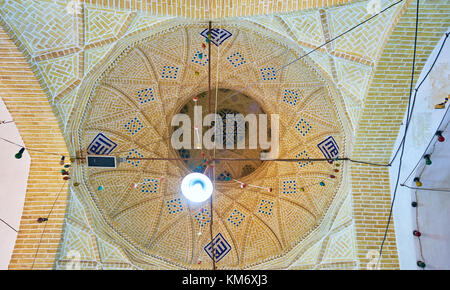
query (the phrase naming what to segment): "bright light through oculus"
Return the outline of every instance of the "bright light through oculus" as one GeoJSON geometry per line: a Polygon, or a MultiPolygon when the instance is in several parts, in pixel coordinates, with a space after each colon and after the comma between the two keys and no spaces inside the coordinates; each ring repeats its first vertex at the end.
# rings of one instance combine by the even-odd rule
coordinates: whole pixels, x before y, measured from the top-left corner
{"type": "Polygon", "coordinates": [[[202,202],[208,199],[211,195],[213,190],[213,186],[211,181],[206,175],[199,173],[192,173],[185,176],[181,184],[181,190],[184,196],[188,199],[193,202],[202,202]]]}

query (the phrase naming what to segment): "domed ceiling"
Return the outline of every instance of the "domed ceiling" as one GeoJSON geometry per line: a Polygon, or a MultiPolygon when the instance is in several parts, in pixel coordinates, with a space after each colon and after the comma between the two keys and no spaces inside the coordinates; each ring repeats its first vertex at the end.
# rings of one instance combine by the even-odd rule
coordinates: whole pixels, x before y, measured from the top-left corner
{"type": "MultiPolygon", "coordinates": [[[[208,25],[187,23],[155,35],[144,36],[131,40],[126,48],[110,58],[99,70],[102,74],[89,84],[82,84],[88,97],[85,111],[80,110],[79,141],[82,152],[104,154],[92,143],[100,140],[108,154],[122,157],[122,161],[116,169],[97,169],[82,167],[80,173],[88,206],[99,212],[108,226],[102,226],[98,234],[115,235],[125,252],[140,251],[142,261],[148,256],[182,267],[210,269],[213,265],[208,250],[211,239],[211,216],[213,241],[219,249],[215,262],[217,268],[244,268],[282,256],[290,251],[309,235],[313,235],[341,187],[342,177],[347,172],[335,163],[306,160],[317,158],[328,158],[319,144],[325,140],[334,140],[340,157],[345,155],[348,146],[344,132],[344,126],[335,103],[337,99],[327,81],[314,66],[305,59],[294,63],[283,70],[275,70],[300,55],[273,37],[228,23],[221,26],[221,32],[227,36],[211,46],[211,56],[208,58],[205,38],[202,33],[208,25]],[[252,102],[257,104],[257,111],[280,115],[280,130],[279,159],[307,159],[299,162],[267,161],[253,165],[251,171],[243,174],[245,164],[222,161],[216,165],[215,175],[232,172],[230,180],[215,179],[212,210],[209,203],[191,203],[180,192],[181,179],[193,169],[180,160],[148,160],[144,158],[180,158],[180,152],[172,148],[170,138],[174,128],[170,124],[174,115],[193,106],[193,97],[204,94],[208,89],[208,61],[211,61],[211,83],[220,92],[217,96],[218,110],[223,109],[245,113],[252,110],[252,102]],[[247,101],[226,97],[227,92],[242,91],[247,101]],[[242,189],[239,182],[250,185],[242,189]]],[[[232,152],[224,155],[229,157],[248,156],[232,152]]]]}
{"type": "MultiPolygon", "coordinates": [[[[382,239],[379,224],[386,221],[379,214],[391,204],[370,201],[375,218],[370,221],[359,213],[366,211],[369,201],[359,197],[375,194],[385,202],[386,187],[380,187],[378,179],[372,182],[369,189],[359,183],[370,171],[357,167],[350,176],[347,162],[317,162],[309,159],[323,158],[332,153],[324,144],[333,145],[340,157],[360,158],[359,152],[364,150],[363,160],[389,152],[385,140],[365,133],[357,137],[358,147],[352,146],[358,127],[365,126],[375,104],[386,104],[385,98],[390,98],[396,108],[398,93],[369,91],[381,82],[369,83],[383,72],[376,70],[382,51],[409,2],[384,1],[382,7],[394,6],[339,38],[346,31],[371,17],[367,9],[369,1],[358,1],[303,10],[304,6],[288,13],[233,17],[234,12],[226,13],[211,24],[217,31],[208,57],[205,39],[208,23],[200,19],[183,19],[166,12],[110,5],[129,2],[97,1],[82,2],[80,11],[68,11],[67,1],[0,0],[0,23],[28,60],[57,118],[70,155],[79,157],[71,165],[68,197],[64,220],[52,219],[65,225],[56,256],[55,268],[66,268],[79,256],[82,269],[115,269],[119,268],[158,269],[188,268],[211,269],[210,246],[212,237],[221,250],[216,260],[217,268],[359,268],[367,257],[365,250],[378,249],[379,243],[365,229],[378,229],[377,237],[382,239]],[[303,159],[295,162],[253,160],[263,150],[215,150],[215,157],[244,157],[252,160],[215,162],[213,203],[191,204],[180,194],[180,183],[183,176],[197,169],[202,151],[210,157],[211,151],[192,149],[181,151],[173,149],[169,140],[175,127],[170,126],[172,117],[181,111],[192,115],[193,98],[198,95],[200,105],[206,102],[209,63],[211,66],[211,84],[213,105],[217,97],[217,113],[236,112],[247,114],[253,111],[280,115],[280,159],[303,159]],[[83,161],[86,154],[106,154],[120,157],[122,161],[116,169],[91,169],[83,161]],[[294,61],[319,46],[316,51],[294,61]],[[186,162],[179,159],[187,156],[192,158],[186,162]],[[174,160],[149,160],[168,157],[174,160]],[[248,185],[240,189],[240,182],[248,185]]],[[[368,131],[376,130],[379,123],[377,115],[368,131]]],[[[412,18],[404,18],[409,25],[412,18]]]]}

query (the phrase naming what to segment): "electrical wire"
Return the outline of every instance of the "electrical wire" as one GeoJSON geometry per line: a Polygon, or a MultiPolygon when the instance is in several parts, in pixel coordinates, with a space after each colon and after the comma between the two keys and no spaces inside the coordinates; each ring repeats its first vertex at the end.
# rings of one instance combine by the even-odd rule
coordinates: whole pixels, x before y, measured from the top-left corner
{"type": "Polygon", "coordinates": [[[0,217],[0,221],[2,222],[10,228],[16,232],[19,232],[17,230],[8,223],[2,219],[0,217]]]}
{"type": "MultiPolygon", "coordinates": [[[[415,103],[416,96],[418,91],[424,82],[428,77],[430,73],[438,59],[450,33],[445,33],[445,37],[435,58],[432,64],[424,77],[417,87],[416,86],[414,97],[414,102],[412,103],[415,103]]],[[[393,163],[396,158],[401,147],[407,135],[403,135],[401,143],[399,145],[395,151],[395,153],[389,164],[390,165],[393,163]]],[[[413,113],[414,105],[413,106],[411,111],[409,114],[409,119],[411,119],[413,113]]],[[[406,125],[409,126],[409,123],[406,125]]]]}
{"type": "MultiPolygon", "coordinates": [[[[432,142],[436,140],[434,135],[429,142],[424,152],[419,159],[415,166],[409,174],[402,183],[401,186],[404,186],[411,176],[415,171],[421,162],[423,158],[423,157],[428,150],[432,143],[432,142]]],[[[437,130],[434,132],[437,132],[441,127],[444,120],[446,119],[447,115],[450,111],[450,106],[448,106],[445,113],[438,126],[437,125],[437,130]]],[[[449,122],[448,121],[444,129],[440,131],[445,131],[448,126],[449,122]]],[[[435,145],[436,143],[436,142],[433,144],[435,145]]]]}
{"type": "MultiPolygon", "coordinates": [[[[411,84],[408,105],[408,110],[407,121],[404,136],[398,149],[397,149],[393,159],[389,164],[381,164],[355,160],[347,158],[339,159],[345,161],[347,160],[351,162],[366,164],[377,166],[390,166],[395,159],[399,151],[401,150],[397,181],[393,196],[388,222],[382,244],[380,248],[380,256],[381,258],[382,251],[390,221],[394,202],[397,189],[404,150],[405,144],[405,138],[413,111],[415,102],[415,96],[411,106],[412,85],[413,86],[415,64],[418,24],[419,4],[419,0],[417,0],[416,20],[416,24],[414,46],[414,50],[413,65],[411,77],[411,84]]],[[[303,55],[284,65],[275,71],[277,72],[298,61],[324,46],[339,38],[374,18],[375,17],[403,1],[401,0],[394,3],[376,14],[353,27],[303,55]]],[[[4,138],[0,137],[0,139],[31,151],[33,151],[61,156],[65,156],[63,154],[48,152],[26,147],[12,142],[4,138]]],[[[59,192],[57,197],[48,216],[50,215],[57,200],[61,192],[59,192]]],[[[416,90],[416,92],[431,70],[431,68],[416,90]]],[[[289,161],[280,159],[278,160],[265,160],[267,161],[289,161]]],[[[300,159],[291,159],[290,161],[303,161],[300,159]]],[[[320,160],[321,161],[329,161],[328,159],[320,160]]],[[[261,79],[252,84],[254,84],[262,80],[261,79]]],[[[243,89],[246,90],[249,86],[243,89]]],[[[134,158],[126,158],[129,159],[136,159],[134,158]]],[[[433,67],[437,57],[432,66],[433,67]]],[[[318,159],[314,161],[320,161],[318,159]]],[[[36,251],[35,260],[37,253],[36,251]]],[[[439,50],[438,57],[440,52],[439,50]]]]}
{"type": "MultiPolygon", "coordinates": [[[[402,2],[404,0],[400,0],[396,2],[383,9],[378,13],[373,15],[365,20],[357,24],[349,29],[318,46],[297,58],[291,61],[286,64],[275,70],[274,69],[274,73],[276,73],[280,71],[302,59],[323,47],[352,31],[362,25],[368,22],[379,15],[402,2]]],[[[252,87],[258,83],[264,80],[264,78],[261,78],[240,90],[237,90],[237,92],[227,97],[228,98],[230,98],[238,94],[238,93],[242,93],[248,89],[252,87]]]]}
{"type": "MultiPolygon", "coordinates": [[[[414,78],[415,66],[417,47],[418,29],[419,15],[419,8],[420,10],[419,4],[420,0],[417,0],[416,9],[415,29],[413,55],[410,86],[408,102],[408,113],[407,122],[405,127],[404,136],[406,136],[410,120],[409,116],[411,103],[412,94],[414,83],[414,78]]],[[[401,150],[397,175],[396,181],[389,213],[388,219],[385,230],[384,236],[382,242],[380,246],[379,255],[377,262],[377,269],[381,258],[383,249],[386,239],[392,216],[393,208],[395,201],[401,173],[402,161],[404,152],[404,148],[406,143],[406,137],[401,145],[401,150]]]]}
{"type": "MultiPolygon", "coordinates": [[[[32,270],[34,267],[38,252],[39,251],[43,236],[45,232],[47,225],[47,223],[49,222],[45,221],[44,227],[39,240],[31,268],[32,270]]],[[[67,181],[65,180],[59,192],[56,197],[54,202],[46,218],[48,219],[52,213],[58,199],[63,190],[64,186],[66,185],[67,181]]]]}
{"type": "MultiPolygon", "coordinates": [[[[418,238],[419,248],[420,255],[421,257],[421,261],[426,262],[424,257],[423,254],[423,249],[421,240],[421,236],[420,235],[416,238],[418,238]]],[[[420,232],[419,221],[419,208],[417,205],[415,209],[416,214],[415,218],[416,224],[416,230],[420,232]]],[[[416,203],[418,201],[417,190],[415,192],[415,199],[416,203]]],[[[424,268],[421,269],[424,270],[424,268]]]]}

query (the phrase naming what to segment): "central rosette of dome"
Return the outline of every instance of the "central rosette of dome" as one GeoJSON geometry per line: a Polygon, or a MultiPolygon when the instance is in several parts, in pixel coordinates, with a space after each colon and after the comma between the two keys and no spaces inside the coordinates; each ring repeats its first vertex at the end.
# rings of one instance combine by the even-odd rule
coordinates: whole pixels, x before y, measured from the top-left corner
{"type": "MultiPolygon", "coordinates": [[[[193,172],[204,172],[206,165],[206,156],[213,156],[217,159],[239,159],[232,161],[216,160],[216,181],[228,181],[248,175],[262,164],[261,154],[270,150],[261,146],[259,134],[265,134],[264,138],[270,143],[271,137],[271,127],[270,116],[266,115],[262,107],[255,100],[244,94],[231,90],[220,88],[211,91],[211,98],[209,102],[207,92],[200,93],[182,107],[179,113],[189,117],[190,123],[191,145],[176,150],[181,158],[186,158],[185,164],[193,172]],[[196,106],[198,113],[201,109],[201,116],[205,117],[210,113],[217,115],[211,122],[211,126],[203,126],[202,130],[198,130],[198,124],[194,120],[199,118],[196,114],[196,106]],[[267,116],[267,126],[267,130],[259,130],[249,122],[249,116],[253,117],[256,122],[260,121],[258,116],[267,116]],[[205,148],[204,143],[210,140],[215,148],[205,148]],[[204,136],[212,126],[214,134],[209,137],[204,136]],[[236,121],[239,115],[245,118],[245,121],[236,121]],[[255,140],[251,141],[252,135],[255,140]]],[[[181,125],[173,127],[174,131],[179,130],[181,125]]]]}

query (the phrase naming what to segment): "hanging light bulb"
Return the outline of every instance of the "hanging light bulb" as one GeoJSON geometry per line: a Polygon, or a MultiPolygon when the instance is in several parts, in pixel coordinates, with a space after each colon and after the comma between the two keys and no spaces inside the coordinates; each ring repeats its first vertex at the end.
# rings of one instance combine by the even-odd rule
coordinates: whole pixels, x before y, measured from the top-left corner
{"type": "Polygon", "coordinates": [[[442,135],[442,131],[438,131],[434,134],[437,136],[438,136],[438,140],[439,142],[443,142],[445,141],[445,137],[442,135]]]}
{"type": "Polygon", "coordinates": [[[17,159],[21,159],[24,151],[25,151],[25,149],[23,146],[19,151],[19,152],[15,154],[15,158],[17,159]]]}
{"type": "Polygon", "coordinates": [[[415,177],[413,181],[415,182],[417,187],[421,187],[422,185],[422,183],[418,177],[415,177]]]}
{"type": "Polygon", "coordinates": [[[245,188],[246,186],[245,182],[244,184],[243,182],[240,186],[241,188],[245,188]]]}
{"type": "Polygon", "coordinates": [[[43,222],[48,221],[48,218],[39,217],[37,220],[38,223],[42,223],[43,222]]]}
{"type": "Polygon", "coordinates": [[[417,261],[417,266],[421,268],[425,268],[426,266],[426,264],[422,261],[417,261]]]}
{"type": "Polygon", "coordinates": [[[60,163],[61,167],[63,164],[64,166],[65,156],[61,156],[60,163]]]}
{"type": "Polygon", "coordinates": [[[428,154],[427,153],[424,157],[424,158],[426,161],[425,160],[426,165],[431,165],[432,163],[431,158],[430,160],[430,155],[428,154]]]}
{"type": "Polygon", "coordinates": [[[268,188],[268,192],[272,192],[273,189],[272,188],[268,188]]]}
{"type": "Polygon", "coordinates": [[[181,188],[182,194],[191,201],[196,202],[202,202],[208,199],[211,195],[213,190],[213,186],[211,181],[206,175],[199,173],[190,173],[182,179],[181,188]]]}

